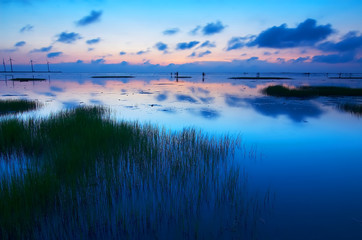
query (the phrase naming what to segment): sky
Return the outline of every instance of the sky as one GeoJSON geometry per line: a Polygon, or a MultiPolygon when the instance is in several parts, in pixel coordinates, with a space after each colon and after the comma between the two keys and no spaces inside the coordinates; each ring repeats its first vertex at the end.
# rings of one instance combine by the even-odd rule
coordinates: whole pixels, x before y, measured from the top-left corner
{"type": "Polygon", "coordinates": [[[190,0],[176,1],[154,0],[61,0],[0,0],[0,55],[9,69],[9,58],[13,59],[13,64],[22,67],[29,66],[30,61],[42,67],[48,62],[60,70],[73,71],[85,71],[89,70],[112,71],[121,69],[126,71],[166,71],[178,69],[188,71],[271,71],[334,72],[339,71],[362,72],[362,0],[356,0],[219,0],[190,0]]]}

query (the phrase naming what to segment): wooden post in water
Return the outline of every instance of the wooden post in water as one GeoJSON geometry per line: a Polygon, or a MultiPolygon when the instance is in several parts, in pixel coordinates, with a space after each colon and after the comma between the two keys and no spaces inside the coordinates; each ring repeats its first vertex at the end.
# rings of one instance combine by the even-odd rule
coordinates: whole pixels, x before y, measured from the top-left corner
{"type": "Polygon", "coordinates": [[[12,60],[10,56],[9,59],[11,68],[11,72],[13,72],[13,68],[12,64],[13,58],[12,60]]]}
{"type": "Polygon", "coordinates": [[[4,72],[6,72],[6,65],[3,57],[3,62],[4,72]]]}
{"type": "Polygon", "coordinates": [[[31,69],[33,73],[34,71],[33,64],[33,60],[30,60],[31,65],[31,69]]]}

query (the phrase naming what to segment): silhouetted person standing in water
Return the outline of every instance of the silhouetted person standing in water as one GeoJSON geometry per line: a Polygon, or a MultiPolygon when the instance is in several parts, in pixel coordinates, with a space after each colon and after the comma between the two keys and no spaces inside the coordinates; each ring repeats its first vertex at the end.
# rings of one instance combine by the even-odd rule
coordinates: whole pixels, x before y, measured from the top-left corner
{"type": "Polygon", "coordinates": [[[176,77],[176,81],[178,82],[178,72],[175,73],[176,77]]]}
{"type": "Polygon", "coordinates": [[[203,71],[202,76],[202,80],[204,83],[205,74],[203,71]]]}

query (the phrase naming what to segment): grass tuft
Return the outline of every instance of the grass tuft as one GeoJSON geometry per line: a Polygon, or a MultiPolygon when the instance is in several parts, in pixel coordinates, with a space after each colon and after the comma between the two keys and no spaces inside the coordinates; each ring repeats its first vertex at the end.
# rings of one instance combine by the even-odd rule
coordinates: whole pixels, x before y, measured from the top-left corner
{"type": "Polygon", "coordinates": [[[337,87],[331,86],[304,86],[296,88],[291,88],[280,85],[276,85],[274,86],[270,86],[262,90],[263,93],[269,96],[282,97],[287,97],[308,98],[312,98],[322,96],[332,97],[337,96],[362,96],[362,89],[360,88],[337,87]]]}
{"type": "Polygon", "coordinates": [[[29,100],[0,100],[0,115],[11,114],[22,112],[24,112],[37,109],[40,105],[38,102],[29,100]]]}
{"type": "Polygon", "coordinates": [[[340,104],[338,105],[338,109],[342,110],[343,111],[348,112],[357,116],[362,116],[362,106],[361,104],[345,103],[344,104],[340,104]]]}
{"type": "Polygon", "coordinates": [[[133,239],[156,238],[229,238],[254,236],[258,217],[263,207],[258,201],[247,194],[245,176],[239,164],[234,157],[235,151],[240,145],[240,139],[227,137],[217,138],[208,136],[194,129],[185,129],[179,132],[171,132],[148,125],[144,125],[134,122],[116,122],[111,119],[109,110],[99,107],[83,107],[65,111],[45,119],[6,119],[0,122],[0,161],[8,163],[10,173],[0,176],[0,239],[110,239],[129,238],[133,239]]]}

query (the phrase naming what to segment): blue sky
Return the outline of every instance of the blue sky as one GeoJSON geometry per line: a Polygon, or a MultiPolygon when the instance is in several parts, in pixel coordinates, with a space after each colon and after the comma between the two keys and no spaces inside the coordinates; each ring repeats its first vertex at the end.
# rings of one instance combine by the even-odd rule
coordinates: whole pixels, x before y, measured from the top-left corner
{"type": "Polygon", "coordinates": [[[0,45],[0,56],[8,62],[9,56],[14,60],[14,64],[27,65],[31,59],[37,64],[43,64],[49,61],[53,64],[74,65],[74,68],[84,65],[99,64],[113,66],[128,66],[149,67],[168,70],[172,66],[186,66],[212,68],[216,65],[221,67],[248,68],[254,70],[285,69],[295,71],[319,71],[360,71],[362,64],[362,14],[362,1],[358,0],[307,0],[283,1],[275,0],[221,1],[187,0],[181,1],[145,0],[122,1],[110,0],[66,0],[62,1],[40,0],[0,0],[0,30],[2,34],[0,45]]]}

